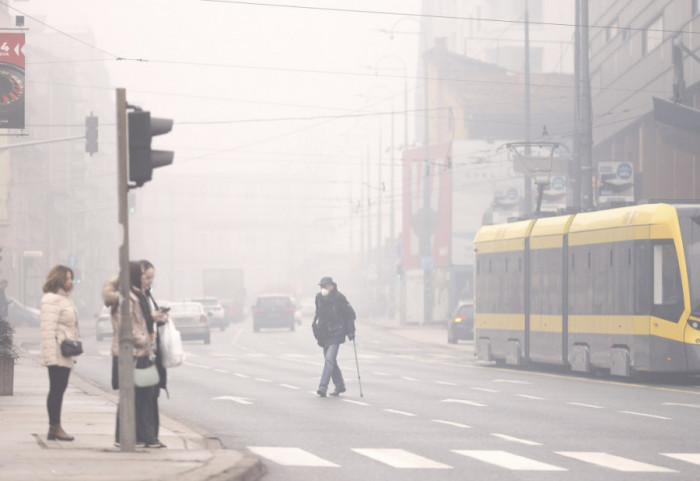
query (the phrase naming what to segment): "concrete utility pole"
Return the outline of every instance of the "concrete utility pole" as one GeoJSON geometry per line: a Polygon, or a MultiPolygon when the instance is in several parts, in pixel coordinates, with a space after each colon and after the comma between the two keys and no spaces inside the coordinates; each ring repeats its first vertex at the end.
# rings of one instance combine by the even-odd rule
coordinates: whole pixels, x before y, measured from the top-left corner
{"type": "Polygon", "coordinates": [[[581,25],[580,48],[581,76],[580,84],[581,90],[580,104],[581,126],[582,132],[580,140],[581,175],[581,205],[584,210],[590,210],[593,206],[592,175],[592,110],[589,65],[589,31],[588,0],[581,0],[581,11],[580,15],[581,25]]]}
{"type": "MultiPolygon", "coordinates": [[[[530,50],[529,45],[529,14],[528,1],[525,0],[524,25],[524,79],[525,83],[524,88],[525,117],[524,121],[525,125],[525,155],[529,155],[531,151],[529,143],[531,141],[530,128],[531,121],[530,88],[530,61],[529,54],[530,50]]],[[[529,217],[532,213],[532,178],[529,173],[524,173],[524,214],[529,217]]]]}
{"type": "Polygon", "coordinates": [[[423,191],[423,222],[421,239],[419,247],[424,278],[424,323],[430,323],[432,320],[432,266],[433,268],[431,239],[432,235],[431,196],[430,153],[429,108],[429,81],[427,32],[424,28],[424,50],[423,54],[424,70],[424,164],[423,191]]]}
{"type": "Polygon", "coordinates": [[[122,227],[122,242],[120,246],[120,275],[119,279],[120,303],[119,350],[119,435],[122,452],[133,452],[135,448],[136,435],[135,430],[135,394],[133,378],[134,363],[133,356],[133,336],[130,312],[129,241],[128,216],[128,204],[127,200],[128,188],[127,157],[128,153],[126,101],[126,90],[120,87],[116,90],[117,104],[118,173],[118,188],[119,222],[122,227]]]}
{"type": "Polygon", "coordinates": [[[573,188],[571,199],[572,207],[578,211],[581,206],[581,166],[580,147],[581,129],[580,106],[580,96],[581,94],[580,81],[580,16],[581,11],[580,0],[575,0],[575,37],[574,60],[574,85],[575,89],[574,102],[574,126],[573,149],[573,164],[570,173],[572,178],[570,184],[573,188]]]}

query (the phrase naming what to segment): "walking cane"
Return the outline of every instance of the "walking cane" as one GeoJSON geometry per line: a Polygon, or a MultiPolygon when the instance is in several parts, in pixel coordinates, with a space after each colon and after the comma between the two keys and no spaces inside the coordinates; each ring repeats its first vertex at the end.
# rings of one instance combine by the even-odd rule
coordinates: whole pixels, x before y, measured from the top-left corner
{"type": "Polygon", "coordinates": [[[353,344],[355,356],[357,372],[358,374],[358,379],[361,397],[363,397],[363,395],[361,381],[357,353],[355,341],[354,337],[353,340],[353,344]]]}

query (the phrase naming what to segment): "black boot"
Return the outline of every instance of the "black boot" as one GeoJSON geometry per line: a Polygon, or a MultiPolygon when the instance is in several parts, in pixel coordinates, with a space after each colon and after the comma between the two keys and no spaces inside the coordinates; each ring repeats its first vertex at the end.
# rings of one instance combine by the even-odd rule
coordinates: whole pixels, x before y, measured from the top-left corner
{"type": "Polygon", "coordinates": [[[70,441],[74,441],[74,437],[67,434],[62,428],[60,424],[50,425],[50,428],[46,438],[49,440],[70,441]]]}

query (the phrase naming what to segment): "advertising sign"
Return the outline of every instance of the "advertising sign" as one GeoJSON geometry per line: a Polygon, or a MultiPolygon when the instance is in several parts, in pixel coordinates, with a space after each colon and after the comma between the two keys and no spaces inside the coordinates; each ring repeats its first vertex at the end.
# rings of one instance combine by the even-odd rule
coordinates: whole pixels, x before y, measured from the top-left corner
{"type": "Polygon", "coordinates": [[[598,166],[599,180],[599,205],[612,201],[617,201],[634,202],[634,170],[631,162],[599,162],[598,166]]]}
{"type": "Polygon", "coordinates": [[[25,125],[25,59],[23,50],[25,43],[25,33],[18,33],[0,32],[0,128],[11,129],[24,129],[25,125]]]}

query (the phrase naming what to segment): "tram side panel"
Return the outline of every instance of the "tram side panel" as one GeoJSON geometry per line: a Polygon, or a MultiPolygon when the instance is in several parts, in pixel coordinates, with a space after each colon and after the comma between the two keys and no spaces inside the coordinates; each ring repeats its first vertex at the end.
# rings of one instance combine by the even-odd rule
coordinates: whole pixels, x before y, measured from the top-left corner
{"type": "Polygon", "coordinates": [[[520,364],[525,356],[526,341],[525,334],[525,297],[524,293],[526,266],[525,249],[517,251],[491,252],[477,255],[476,284],[476,343],[477,355],[480,359],[501,361],[511,364],[520,364]]]}
{"type": "Polygon", "coordinates": [[[566,329],[563,305],[565,284],[563,272],[565,267],[564,248],[559,241],[559,247],[551,248],[535,248],[533,239],[530,254],[531,265],[530,306],[530,340],[529,359],[534,362],[557,364],[563,364],[567,362],[565,337],[566,329]]]}

